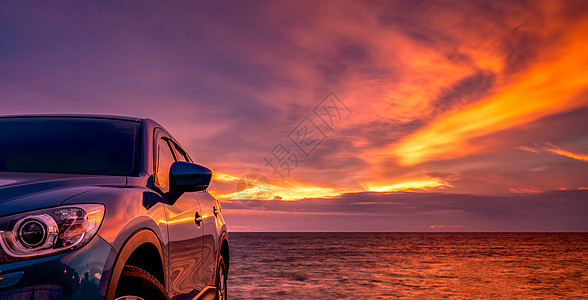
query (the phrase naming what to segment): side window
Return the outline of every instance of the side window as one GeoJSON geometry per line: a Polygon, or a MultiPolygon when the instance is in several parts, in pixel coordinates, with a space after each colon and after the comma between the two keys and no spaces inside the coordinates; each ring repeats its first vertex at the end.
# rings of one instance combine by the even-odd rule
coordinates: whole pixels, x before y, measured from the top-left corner
{"type": "Polygon", "coordinates": [[[177,145],[174,143],[171,144],[173,145],[172,147],[174,151],[175,156],[179,162],[180,161],[189,162],[189,160],[186,155],[184,151],[177,145]]]}
{"type": "Polygon", "coordinates": [[[169,172],[171,166],[175,160],[168,143],[165,139],[159,138],[157,142],[157,150],[156,171],[155,182],[158,186],[164,190],[169,190],[169,172]]]}

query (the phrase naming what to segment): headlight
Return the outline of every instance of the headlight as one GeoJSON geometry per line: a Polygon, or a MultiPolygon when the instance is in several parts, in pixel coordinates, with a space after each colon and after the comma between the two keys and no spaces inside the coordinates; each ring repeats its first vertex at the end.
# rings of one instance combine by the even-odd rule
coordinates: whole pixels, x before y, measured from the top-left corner
{"type": "Polygon", "coordinates": [[[80,204],[57,207],[19,214],[0,218],[0,244],[5,253],[14,258],[20,258],[50,254],[68,249],[70,250],[81,246],[90,241],[97,231],[104,216],[104,206],[99,204],[80,204]]]}

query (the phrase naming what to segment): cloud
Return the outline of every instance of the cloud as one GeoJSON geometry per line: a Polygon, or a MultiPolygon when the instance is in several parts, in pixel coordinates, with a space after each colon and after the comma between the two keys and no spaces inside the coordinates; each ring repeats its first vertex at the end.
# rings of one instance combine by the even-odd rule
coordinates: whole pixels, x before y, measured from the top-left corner
{"type": "Polygon", "coordinates": [[[579,153],[572,152],[561,148],[557,146],[550,143],[546,143],[546,144],[541,146],[537,146],[533,148],[526,146],[521,146],[516,148],[518,149],[534,153],[539,153],[543,151],[551,153],[570,158],[581,161],[588,162],[588,155],[579,153]]]}
{"type": "Polygon", "coordinates": [[[345,194],[330,199],[306,199],[298,201],[283,201],[277,200],[267,201],[259,208],[252,209],[244,206],[238,201],[223,202],[223,212],[227,220],[233,224],[241,226],[261,226],[266,231],[283,231],[287,228],[295,228],[300,231],[426,231],[433,229],[442,229],[457,231],[587,231],[588,225],[585,216],[588,212],[587,190],[568,190],[529,194],[508,194],[487,196],[464,194],[430,193],[400,193],[386,194],[369,192],[345,194]]]}
{"type": "Polygon", "coordinates": [[[438,97],[432,105],[434,112],[433,116],[437,115],[460,108],[475,101],[480,100],[481,97],[486,96],[487,92],[491,89],[496,79],[496,74],[491,71],[479,71],[474,74],[467,76],[453,84],[452,86],[441,91],[438,97]]]}
{"type": "Polygon", "coordinates": [[[588,155],[584,154],[576,153],[565,150],[551,144],[550,144],[544,149],[547,151],[563,156],[582,161],[588,162],[588,155]]]}
{"type": "Polygon", "coordinates": [[[434,188],[445,187],[451,186],[448,183],[438,178],[417,178],[402,182],[396,183],[390,185],[380,186],[376,186],[368,185],[367,190],[374,192],[396,192],[403,191],[422,190],[426,190],[434,188]]]}
{"type": "Polygon", "coordinates": [[[435,228],[443,229],[450,228],[448,229],[455,228],[463,228],[466,226],[460,225],[430,225],[429,227],[432,229],[437,229],[435,228]]]}
{"type": "Polygon", "coordinates": [[[219,200],[264,200],[280,198],[289,201],[313,197],[332,197],[337,196],[346,191],[325,186],[313,185],[314,184],[289,181],[271,181],[265,175],[258,173],[249,173],[238,179],[233,176],[222,176],[222,178],[216,179],[211,183],[210,192],[219,200]]]}
{"type": "MultiPolygon", "coordinates": [[[[153,118],[169,129],[197,162],[211,167],[217,174],[210,190],[224,200],[236,198],[238,180],[247,173],[263,173],[272,184],[272,196],[290,200],[305,198],[338,197],[373,188],[386,192],[419,188],[429,197],[438,197],[432,192],[475,195],[578,188],[588,186],[586,161],[581,159],[587,152],[588,104],[585,21],[588,11],[587,1],[478,1],[474,2],[392,1],[366,3],[354,1],[291,2],[278,4],[270,2],[166,2],[48,3],[2,2],[0,10],[0,95],[3,113],[85,113],[127,115],[153,118]],[[329,134],[327,138],[283,183],[261,159],[305,117],[312,114],[312,109],[331,89],[354,113],[329,134]]],[[[471,224],[458,208],[441,209],[457,220],[424,220],[418,226],[471,224]]],[[[386,219],[401,228],[412,221],[401,217],[399,222],[389,220],[392,216],[376,215],[371,222],[366,215],[363,222],[379,227],[386,219]]],[[[331,217],[334,225],[342,223],[348,211],[331,217]]],[[[321,224],[320,214],[314,214],[312,224],[321,224]]],[[[384,201],[376,197],[367,202],[384,201]]],[[[428,201],[417,196],[414,201],[428,201]]]]}
{"type": "Polygon", "coordinates": [[[588,46],[588,42],[577,37],[586,35],[588,26],[582,24],[573,31],[573,39],[551,60],[541,62],[524,75],[512,85],[508,85],[495,95],[490,97],[486,100],[468,106],[461,110],[441,117],[419,131],[407,137],[389,149],[389,154],[396,156],[401,164],[411,165],[434,159],[444,159],[458,157],[485,150],[483,146],[469,143],[471,139],[514,127],[530,122],[554,113],[568,111],[582,106],[588,103],[585,99],[574,97],[588,86],[588,61],[584,50],[588,46]]]}
{"type": "Polygon", "coordinates": [[[539,151],[535,149],[525,146],[521,146],[516,148],[524,151],[526,151],[536,153],[540,152],[539,151]]]}

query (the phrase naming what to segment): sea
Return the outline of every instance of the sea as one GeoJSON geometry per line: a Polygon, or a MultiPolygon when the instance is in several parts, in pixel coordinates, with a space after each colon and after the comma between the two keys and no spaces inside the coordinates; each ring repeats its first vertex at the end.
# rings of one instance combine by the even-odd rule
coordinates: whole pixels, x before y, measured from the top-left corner
{"type": "Polygon", "coordinates": [[[588,299],[588,233],[245,233],[235,232],[229,234],[230,250],[230,265],[228,281],[228,299],[588,299]]]}

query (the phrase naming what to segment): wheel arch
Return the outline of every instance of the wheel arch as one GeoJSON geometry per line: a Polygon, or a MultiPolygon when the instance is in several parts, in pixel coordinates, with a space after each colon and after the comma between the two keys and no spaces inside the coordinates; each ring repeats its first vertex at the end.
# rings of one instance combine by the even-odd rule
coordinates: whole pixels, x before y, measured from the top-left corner
{"type": "Polygon", "coordinates": [[[230,264],[230,251],[228,239],[228,234],[225,232],[223,232],[220,239],[219,240],[220,245],[219,250],[219,256],[222,256],[225,262],[226,272],[228,275],[228,272],[230,264]]]}
{"type": "Polygon", "coordinates": [[[136,231],[126,240],[118,254],[110,276],[108,287],[106,293],[106,299],[110,300],[114,298],[119,280],[124,266],[128,264],[140,268],[145,268],[160,281],[163,286],[167,288],[167,274],[165,266],[163,248],[160,241],[155,233],[150,229],[144,228],[136,231]],[[155,255],[160,258],[153,261],[145,261],[149,258],[153,259],[155,255]]]}

